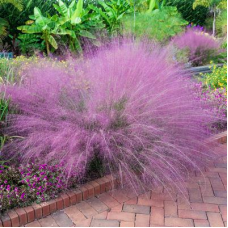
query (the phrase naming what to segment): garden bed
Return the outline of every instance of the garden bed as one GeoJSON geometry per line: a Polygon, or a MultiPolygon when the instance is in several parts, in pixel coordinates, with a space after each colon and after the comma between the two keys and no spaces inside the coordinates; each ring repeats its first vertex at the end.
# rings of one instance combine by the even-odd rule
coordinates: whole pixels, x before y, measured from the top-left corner
{"type": "MultiPolygon", "coordinates": [[[[71,191],[60,194],[58,198],[39,204],[35,204],[35,203],[30,206],[23,208],[18,208],[9,211],[1,218],[0,222],[0,226],[7,227],[13,227],[22,226],[33,221],[47,216],[57,211],[78,203],[103,193],[109,191],[118,187],[118,179],[114,178],[110,175],[103,177],[87,183],[76,189],[71,191]]],[[[208,139],[208,143],[215,142],[223,144],[227,142],[227,132],[223,132],[216,135],[212,138],[208,139]]]]}
{"type": "Polygon", "coordinates": [[[30,206],[22,208],[18,208],[9,211],[5,213],[2,217],[0,221],[0,226],[7,227],[13,227],[22,226],[35,220],[40,218],[45,217],[57,211],[65,208],[103,193],[111,190],[117,187],[118,183],[117,179],[112,177],[110,174],[106,176],[89,182],[76,189],[60,194],[58,198],[45,202],[38,204],[35,203],[30,206]]]}

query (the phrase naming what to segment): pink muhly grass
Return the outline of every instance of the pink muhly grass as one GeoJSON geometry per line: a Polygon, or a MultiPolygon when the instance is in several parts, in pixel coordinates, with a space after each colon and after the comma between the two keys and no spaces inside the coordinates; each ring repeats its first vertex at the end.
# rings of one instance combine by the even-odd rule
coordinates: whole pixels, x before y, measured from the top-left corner
{"type": "MultiPolygon", "coordinates": [[[[214,120],[209,111],[195,98],[191,85],[184,77],[185,73],[179,66],[169,64],[166,60],[167,51],[153,47],[149,53],[147,45],[140,43],[124,42],[120,45],[116,43],[113,44],[75,66],[75,72],[70,74],[61,69],[52,67],[40,68],[33,66],[27,75],[29,75],[21,86],[6,87],[6,94],[20,111],[19,113],[11,116],[11,126],[8,130],[9,134],[21,136],[25,139],[14,140],[6,149],[9,154],[18,153],[21,157],[23,162],[36,159],[42,163],[56,162],[62,164],[69,177],[74,176],[80,180],[85,174],[92,159],[97,155],[103,162],[105,172],[114,174],[129,181],[130,185],[136,189],[143,185],[164,185],[171,182],[183,183],[191,170],[200,170],[214,155],[204,141],[210,134],[206,125],[214,120]]],[[[180,185],[176,184],[180,190],[180,185]]]]}
{"type": "Polygon", "coordinates": [[[189,51],[189,59],[191,63],[195,66],[206,64],[210,61],[212,57],[214,57],[219,54],[220,45],[218,41],[212,36],[200,30],[190,29],[186,29],[188,30],[184,33],[177,36],[173,39],[173,42],[178,48],[189,51]]]}

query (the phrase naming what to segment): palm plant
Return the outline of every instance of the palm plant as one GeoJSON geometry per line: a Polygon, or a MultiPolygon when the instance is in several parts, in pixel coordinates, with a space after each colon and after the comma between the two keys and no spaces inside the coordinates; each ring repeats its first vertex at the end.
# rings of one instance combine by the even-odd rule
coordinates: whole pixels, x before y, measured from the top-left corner
{"type": "Polygon", "coordinates": [[[34,10],[34,15],[30,18],[34,20],[32,20],[28,21],[29,25],[19,26],[18,29],[25,33],[32,34],[39,34],[41,39],[44,40],[46,47],[47,53],[49,56],[50,52],[50,46],[54,48],[55,49],[59,48],[58,47],[57,43],[54,37],[54,35],[56,35],[55,31],[56,26],[57,16],[50,17],[50,18],[43,16],[39,8],[35,7],[34,10]]]}
{"type": "MultiPolygon", "coordinates": [[[[29,17],[29,15],[32,15],[34,11],[34,8],[37,7],[40,9],[44,16],[53,15],[55,11],[55,10],[52,6],[55,1],[56,3],[56,0],[20,0],[20,1],[23,6],[23,10],[20,11],[11,4],[5,4],[1,5],[0,13],[0,17],[1,17],[8,21],[9,26],[8,26],[7,30],[10,35],[5,38],[4,41],[8,43],[13,51],[16,53],[20,54],[18,47],[20,46],[16,45],[21,42],[18,39],[19,34],[20,36],[21,31],[20,31],[16,28],[25,24],[29,17]]],[[[18,2],[17,0],[15,1],[18,2]]],[[[63,0],[66,1],[68,0],[63,0]]]]}
{"type": "MultiPolygon", "coordinates": [[[[9,25],[8,21],[5,19],[0,17],[0,43],[2,43],[4,38],[8,35],[7,29],[9,25]]],[[[20,11],[22,11],[23,7],[22,0],[0,0],[0,7],[5,4],[10,4],[12,5],[20,11]]]]}
{"type": "Polygon", "coordinates": [[[121,21],[124,15],[129,14],[127,13],[132,13],[134,9],[132,3],[131,5],[131,1],[119,0],[111,0],[107,2],[103,1],[98,1],[98,2],[101,7],[102,8],[93,7],[91,6],[92,9],[100,15],[108,31],[111,36],[120,34],[121,28],[121,21]]]}
{"type": "Polygon", "coordinates": [[[22,0],[0,0],[0,6],[4,4],[11,4],[20,11],[24,10],[23,9],[23,5],[22,0]]]}
{"type": "Polygon", "coordinates": [[[0,18],[0,43],[2,43],[2,41],[7,35],[7,28],[9,24],[8,24],[7,20],[3,19],[5,18],[0,18]]]}
{"type": "Polygon", "coordinates": [[[57,6],[57,4],[53,4],[54,8],[58,11],[59,15],[58,22],[58,27],[56,33],[60,35],[67,35],[69,38],[69,45],[71,50],[74,51],[79,51],[79,53],[82,49],[80,39],[82,37],[86,37],[93,41],[97,38],[89,31],[92,31],[99,28],[103,28],[103,24],[99,21],[99,15],[97,15],[93,12],[90,12],[92,8],[88,7],[85,10],[83,7],[83,0],[79,0],[77,3],[75,0],[71,2],[71,3],[68,7],[63,1],[59,0],[57,6]]]}
{"type": "Polygon", "coordinates": [[[59,0],[58,4],[52,4],[59,14],[60,15],[49,16],[47,17],[42,14],[40,9],[37,7],[34,8],[34,15],[29,18],[33,20],[27,21],[27,25],[20,26],[17,28],[23,32],[23,33],[40,35],[40,39],[44,40],[48,56],[50,53],[50,48],[58,49],[58,46],[56,38],[59,36],[63,38],[67,38],[65,41],[69,44],[71,51],[81,51],[82,49],[80,41],[80,37],[86,37],[90,39],[95,40],[96,38],[89,30],[100,28],[102,27],[102,24],[90,13],[90,9],[83,9],[83,0],[76,1],[72,1],[69,7],[63,2],[59,0]]]}

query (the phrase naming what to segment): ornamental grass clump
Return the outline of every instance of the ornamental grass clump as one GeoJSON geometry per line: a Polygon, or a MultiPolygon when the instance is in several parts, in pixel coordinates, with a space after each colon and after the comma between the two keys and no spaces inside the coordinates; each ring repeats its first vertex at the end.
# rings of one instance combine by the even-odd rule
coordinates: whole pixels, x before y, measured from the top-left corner
{"type": "Polygon", "coordinates": [[[188,51],[189,59],[193,66],[199,66],[204,64],[208,64],[212,58],[217,56],[220,52],[220,43],[212,36],[205,32],[200,29],[196,29],[188,28],[186,32],[175,37],[172,42],[176,45],[179,49],[188,51]]]}
{"type": "Polygon", "coordinates": [[[102,162],[104,173],[116,175],[122,180],[127,180],[136,190],[141,186],[164,185],[173,181],[180,190],[183,182],[191,170],[199,170],[214,156],[204,141],[210,134],[206,125],[214,120],[207,108],[194,98],[194,93],[190,84],[184,76],[185,72],[180,67],[166,62],[167,51],[165,50],[143,44],[124,41],[120,44],[116,43],[110,45],[79,64],[75,62],[75,73],[69,74],[59,68],[49,67],[37,68],[33,65],[27,75],[29,75],[20,86],[6,87],[6,94],[20,112],[9,117],[11,126],[8,130],[9,134],[21,136],[5,148],[5,154],[17,154],[23,163],[34,159],[42,163],[48,164],[57,163],[62,164],[64,172],[78,180],[82,180],[88,172],[88,168],[95,158],[102,162]]]}

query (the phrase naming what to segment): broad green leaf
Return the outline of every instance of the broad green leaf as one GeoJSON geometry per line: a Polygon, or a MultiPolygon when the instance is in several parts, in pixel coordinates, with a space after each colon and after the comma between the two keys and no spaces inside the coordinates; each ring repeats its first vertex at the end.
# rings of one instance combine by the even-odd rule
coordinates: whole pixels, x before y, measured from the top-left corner
{"type": "Polygon", "coordinates": [[[80,23],[78,18],[81,18],[81,16],[83,9],[83,0],[78,0],[77,7],[71,18],[71,23],[74,25],[80,23]]]}
{"type": "Polygon", "coordinates": [[[74,31],[72,30],[62,29],[59,31],[55,32],[55,34],[60,35],[68,35],[72,37],[73,38],[77,37],[76,36],[74,31]]]}
{"type": "Polygon", "coordinates": [[[74,44],[77,51],[80,53],[82,52],[82,48],[80,42],[76,36],[74,44]]]}
{"type": "Polygon", "coordinates": [[[125,12],[121,14],[117,17],[117,20],[123,19],[121,18],[124,16],[125,12]]]}
{"type": "Polygon", "coordinates": [[[156,5],[156,0],[150,0],[149,4],[149,8],[147,12],[147,13],[151,13],[154,9],[156,5]]]}
{"type": "Polygon", "coordinates": [[[60,17],[58,23],[61,25],[65,24],[68,20],[68,18],[66,17],[60,17]]]}
{"type": "Polygon", "coordinates": [[[98,47],[102,46],[101,45],[101,42],[96,39],[97,40],[92,39],[91,41],[93,44],[94,45],[98,47]]]}
{"type": "Polygon", "coordinates": [[[35,20],[35,19],[34,15],[30,15],[29,17],[31,20],[35,20]]]}
{"type": "Polygon", "coordinates": [[[58,48],[58,45],[56,41],[53,36],[49,35],[51,36],[48,36],[48,41],[51,45],[53,47],[56,49],[58,48]]]}
{"type": "Polygon", "coordinates": [[[80,24],[81,22],[81,18],[79,17],[75,17],[77,18],[72,18],[71,21],[72,26],[73,25],[80,24]]]}
{"type": "Polygon", "coordinates": [[[59,13],[60,14],[62,15],[62,12],[61,7],[55,4],[53,4],[53,6],[59,13]]]}
{"type": "Polygon", "coordinates": [[[33,25],[29,26],[25,25],[26,26],[21,26],[17,27],[17,29],[22,31],[22,32],[31,34],[36,33],[41,33],[42,31],[42,27],[37,25],[33,25]]]}
{"type": "Polygon", "coordinates": [[[67,16],[68,9],[65,3],[64,4],[61,0],[57,1],[59,2],[59,6],[61,9],[62,14],[61,12],[61,14],[64,16],[67,16]]]}
{"type": "Polygon", "coordinates": [[[3,18],[0,18],[0,25],[3,26],[8,26],[9,25],[8,21],[3,18]]]}
{"type": "Polygon", "coordinates": [[[35,7],[34,10],[34,15],[35,19],[39,19],[37,18],[43,17],[43,16],[39,8],[37,7],[35,7]]]}
{"type": "Polygon", "coordinates": [[[75,8],[76,2],[77,1],[73,0],[69,6],[70,9],[75,8]]]}
{"type": "Polygon", "coordinates": [[[29,20],[25,22],[26,25],[30,25],[34,23],[34,20],[29,20]]]}
{"type": "Polygon", "coordinates": [[[80,30],[79,35],[85,37],[92,39],[96,39],[96,37],[91,33],[85,30],[80,30]]]}
{"type": "Polygon", "coordinates": [[[111,7],[109,7],[106,3],[102,1],[98,1],[99,4],[107,11],[111,9],[111,7]]]}

